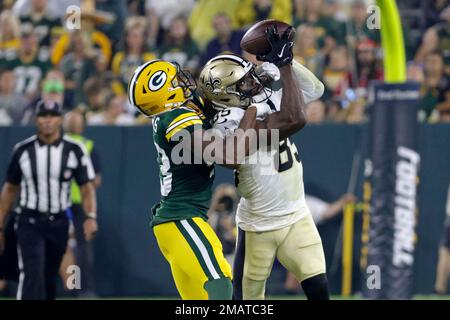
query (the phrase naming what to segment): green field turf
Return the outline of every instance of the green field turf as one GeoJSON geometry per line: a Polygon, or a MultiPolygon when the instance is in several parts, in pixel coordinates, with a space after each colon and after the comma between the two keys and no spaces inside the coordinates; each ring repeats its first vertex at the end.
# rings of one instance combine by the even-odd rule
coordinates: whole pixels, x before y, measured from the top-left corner
{"type": "MultiPolygon", "coordinates": [[[[171,296],[167,297],[161,296],[150,296],[148,297],[104,297],[90,298],[85,300],[179,300],[178,297],[171,296]]],[[[277,296],[268,296],[266,300],[306,300],[306,297],[303,295],[281,295],[277,296]]],[[[415,295],[412,300],[450,300],[450,295],[441,296],[433,295],[415,295]]],[[[348,297],[344,297],[340,295],[335,295],[331,296],[331,300],[364,300],[361,296],[356,295],[348,297]]],[[[0,300],[15,300],[12,298],[0,297],[0,300]]],[[[72,300],[69,298],[63,298],[63,300],[72,300]]],[[[78,299],[83,300],[83,297],[78,299]]]]}
{"type": "MultiPolygon", "coordinates": [[[[179,300],[179,297],[166,297],[155,296],[151,297],[117,297],[105,298],[107,297],[97,298],[97,299],[128,300],[179,300]]],[[[282,295],[278,296],[268,296],[266,300],[306,300],[306,297],[303,295],[282,295]]],[[[450,300],[450,295],[441,296],[433,295],[417,295],[413,297],[413,300],[450,300]]],[[[335,295],[331,296],[331,300],[364,300],[361,296],[356,295],[348,297],[344,297],[340,295],[335,295]]]]}

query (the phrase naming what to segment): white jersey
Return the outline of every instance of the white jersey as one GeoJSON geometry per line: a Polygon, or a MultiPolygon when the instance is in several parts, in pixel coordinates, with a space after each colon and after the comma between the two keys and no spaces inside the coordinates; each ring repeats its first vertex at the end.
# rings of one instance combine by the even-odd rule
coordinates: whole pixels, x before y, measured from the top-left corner
{"type": "MultiPolygon", "coordinates": [[[[280,143],[280,150],[271,150],[264,146],[260,147],[257,152],[246,158],[244,163],[236,170],[236,178],[238,191],[242,197],[239,204],[236,217],[238,226],[245,231],[266,231],[279,229],[291,225],[309,213],[305,200],[303,177],[303,170],[295,144],[286,139],[280,143]]],[[[231,134],[237,129],[245,111],[239,108],[228,108],[218,113],[214,119],[213,127],[219,130],[225,137],[231,134]]],[[[258,110],[263,110],[262,114],[258,113],[258,118],[262,119],[271,113],[280,110],[282,94],[282,89],[273,92],[268,100],[259,103],[258,110]]],[[[305,100],[311,101],[320,97],[323,92],[323,85],[319,82],[318,88],[315,92],[311,92],[311,87],[308,88],[308,96],[304,95],[305,100]]]]}

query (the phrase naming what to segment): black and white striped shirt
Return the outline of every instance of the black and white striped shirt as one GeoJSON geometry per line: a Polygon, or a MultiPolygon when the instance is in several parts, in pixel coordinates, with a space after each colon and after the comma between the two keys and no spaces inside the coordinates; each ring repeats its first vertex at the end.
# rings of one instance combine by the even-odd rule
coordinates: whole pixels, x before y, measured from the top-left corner
{"type": "Polygon", "coordinates": [[[95,175],[91,160],[84,146],[80,143],[65,136],[50,145],[42,143],[36,135],[17,144],[14,148],[13,155],[8,168],[6,181],[12,184],[21,186],[19,205],[23,208],[37,211],[48,214],[55,214],[65,211],[71,204],[70,196],[71,180],[75,179],[77,183],[81,186],[95,178],[95,175]]]}

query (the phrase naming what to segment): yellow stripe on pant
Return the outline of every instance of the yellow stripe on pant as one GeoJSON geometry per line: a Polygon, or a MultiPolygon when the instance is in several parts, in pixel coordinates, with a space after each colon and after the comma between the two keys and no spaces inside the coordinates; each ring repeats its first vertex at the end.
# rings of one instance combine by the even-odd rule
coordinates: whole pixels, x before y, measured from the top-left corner
{"type": "Polygon", "coordinates": [[[222,244],[209,224],[200,217],[194,217],[196,218],[169,222],[157,225],[153,228],[159,247],[165,258],[169,262],[177,289],[182,299],[196,300],[203,299],[208,299],[208,294],[204,288],[205,283],[210,280],[224,278],[232,278],[231,269],[223,254],[222,244]]]}

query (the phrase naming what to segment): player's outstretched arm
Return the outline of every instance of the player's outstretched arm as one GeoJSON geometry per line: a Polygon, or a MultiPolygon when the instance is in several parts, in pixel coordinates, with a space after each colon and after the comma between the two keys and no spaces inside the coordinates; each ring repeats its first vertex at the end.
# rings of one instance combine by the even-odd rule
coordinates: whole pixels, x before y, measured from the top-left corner
{"type": "Polygon", "coordinates": [[[293,68],[289,64],[280,68],[283,90],[281,102],[280,111],[270,114],[267,118],[262,121],[257,121],[256,126],[257,129],[266,129],[268,134],[268,138],[270,138],[270,130],[279,130],[279,134],[280,140],[287,138],[294,134],[303,128],[307,123],[305,111],[305,103],[294,74],[293,68]]]}
{"type": "Polygon", "coordinates": [[[294,44],[289,39],[293,28],[287,29],[280,37],[275,27],[269,27],[266,31],[267,38],[271,46],[271,50],[267,55],[261,56],[257,56],[259,60],[271,62],[278,66],[280,70],[283,92],[281,102],[280,111],[271,114],[265,120],[256,122],[257,129],[267,129],[269,139],[271,135],[270,130],[279,130],[279,137],[282,140],[292,135],[300,130],[306,125],[305,104],[301,91],[292,66],[293,54],[292,49],[294,44]]]}

